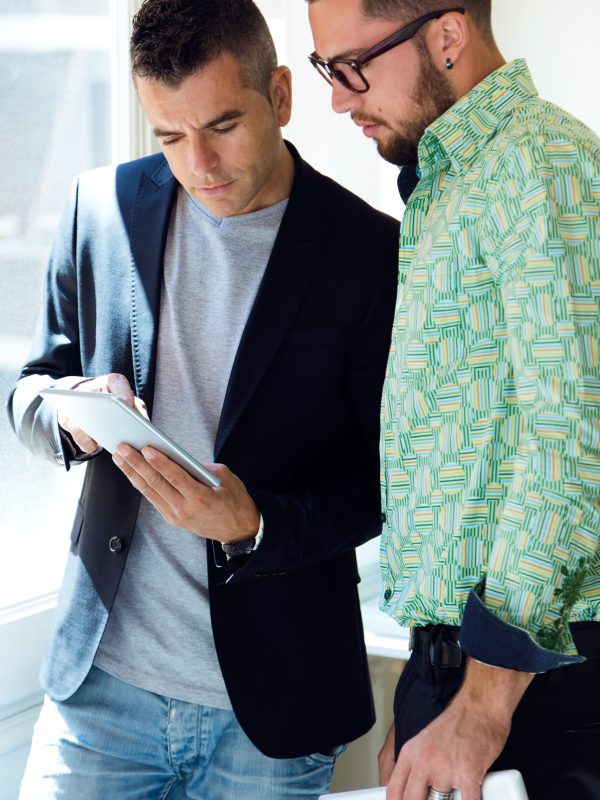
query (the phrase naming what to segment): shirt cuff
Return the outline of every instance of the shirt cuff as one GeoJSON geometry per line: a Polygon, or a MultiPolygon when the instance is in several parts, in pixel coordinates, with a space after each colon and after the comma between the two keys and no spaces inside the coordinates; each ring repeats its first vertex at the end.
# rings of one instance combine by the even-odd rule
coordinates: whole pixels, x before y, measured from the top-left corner
{"type": "Polygon", "coordinates": [[[541,673],[564,666],[583,662],[587,659],[580,656],[571,656],[545,649],[535,642],[528,632],[498,618],[486,607],[475,591],[471,591],[466,606],[460,630],[460,645],[468,656],[486,665],[531,673],[541,673]]]}

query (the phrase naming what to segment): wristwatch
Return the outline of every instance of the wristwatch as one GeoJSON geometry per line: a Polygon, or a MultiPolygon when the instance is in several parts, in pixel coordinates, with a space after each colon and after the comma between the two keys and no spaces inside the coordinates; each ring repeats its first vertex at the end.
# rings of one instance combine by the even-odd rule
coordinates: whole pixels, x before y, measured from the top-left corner
{"type": "Polygon", "coordinates": [[[221,543],[223,551],[229,556],[235,556],[247,554],[251,552],[255,549],[256,541],[256,537],[249,539],[232,543],[221,543]]]}
{"type": "Polygon", "coordinates": [[[228,557],[230,557],[249,554],[257,549],[263,537],[264,531],[264,521],[261,513],[259,528],[257,534],[252,538],[232,543],[221,543],[221,547],[228,557]]]}

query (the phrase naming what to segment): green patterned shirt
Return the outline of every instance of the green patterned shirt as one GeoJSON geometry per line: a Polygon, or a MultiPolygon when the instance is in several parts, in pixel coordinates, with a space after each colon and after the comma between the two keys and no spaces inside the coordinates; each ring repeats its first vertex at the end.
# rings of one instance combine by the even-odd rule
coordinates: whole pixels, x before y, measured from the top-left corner
{"type": "Polygon", "coordinates": [[[382,504],[386,518],[381,548],[384,592],[381,607],[402,625],[436,623],[460,625],[472,590],[497,622],[524,630],[539,649],[572,655],[576,652],[566,622],[600,619],[600,141],[590,130],[558,107],[539,99],[524,60],[517,60],[492,73],[428,128],[419,145],[420,180],[407,206],[401,230],[398,298],[382,406],[382,504]]]}

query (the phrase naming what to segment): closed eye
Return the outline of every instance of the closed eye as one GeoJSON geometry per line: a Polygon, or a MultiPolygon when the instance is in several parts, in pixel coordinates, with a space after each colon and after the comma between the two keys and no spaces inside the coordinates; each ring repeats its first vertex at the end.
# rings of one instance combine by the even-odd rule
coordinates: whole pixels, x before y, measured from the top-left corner
{"type": "Polygon", "coordinates": [[[217,128],[213,128],[212,130],[216,133],[220,135],[225,134],[233,130],[237,127],[237,123],[235,123],[225,127],[217,128]]]}

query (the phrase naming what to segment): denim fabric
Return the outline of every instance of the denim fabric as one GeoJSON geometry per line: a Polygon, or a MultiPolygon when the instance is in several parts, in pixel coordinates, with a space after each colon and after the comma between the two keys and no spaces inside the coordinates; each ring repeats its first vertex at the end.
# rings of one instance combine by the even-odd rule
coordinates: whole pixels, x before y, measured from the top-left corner
{"type": "Polygon", "coordinates": [[[80,689],[67,701],[55,702],[47,698],[35,729],[33,743],[21,789],[20,800],[223,800],[239,797],[245,800],[315,800],[329,789],[336,758],[343,748],[332,754],[316,754],[293,759],[271,759],[256,749],[239,726],[233,712],[175,700],[130,686],[94,666],[80,689]]]}

